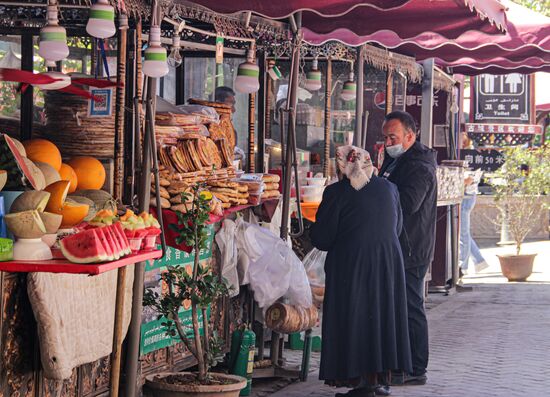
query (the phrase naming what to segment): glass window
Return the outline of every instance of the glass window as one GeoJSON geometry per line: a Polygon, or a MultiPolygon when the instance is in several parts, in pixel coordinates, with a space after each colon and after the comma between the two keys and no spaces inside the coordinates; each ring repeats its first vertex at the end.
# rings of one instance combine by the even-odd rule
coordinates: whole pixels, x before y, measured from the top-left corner
{"type": "MultiPolygon", "coordinates": [[[[10,82],[0,81],[0,117],[4,119],[12,118],[13,119],[19,119],[20,109],[20,94],[18,90],[19,84],[10,82]]],[[[21,41],[19,36],[2,36],[0,39],[0,67],[6,68],[21,69],[21,41]]],[[[1,125],[6,125],[3,121],[1,125]]],[[[8,120],[2,120],[6,122],[8,120]]],[[[18,130],[18,125],[16,129],[18,130]]]]}

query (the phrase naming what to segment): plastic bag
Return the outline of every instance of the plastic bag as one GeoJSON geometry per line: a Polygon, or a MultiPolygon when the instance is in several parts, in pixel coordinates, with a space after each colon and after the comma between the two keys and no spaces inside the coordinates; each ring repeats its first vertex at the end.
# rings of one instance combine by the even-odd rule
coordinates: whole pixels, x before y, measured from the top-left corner
{"type": "Polygon", "coordinates": [[[305,269],[302,263],[291,249],[286,261],[289,261],[292,267],[292,272],[290,278],[289,288],[285,296],[290,304],[297,307],[308,308],[312,306],[312,292],[305,269]]]}
{"type": "Polygon", "coordinates": [[[221,121],[219,115],[214,108],[206,106],[191,104],[185,105],[178,105],[177,107],[179,111],[183,114],[187,114],[199,116],[204,124],[208,124],[213,123],[217,124],[221,121]]]}
{"type": "Polygon", "coordinates": [[[325,287],[325,275],[324,266],[327,254],[327,252],[318,250],[317,248],[313,248],[303,259],[303,264],[308,278],[310,283],[317,286],[325,287]]]}
{"type": "Polygon", "coordinates": [[[239,295],[239,280],[237,268],[237,258],[238,260],[237,245],[235,239],[236,224],[232,220],[226,219],[223,224],[222,228],[217,233],[215,237],[216,242],[220,250],[221,256],[221,267],[222,275],[226,280],[231,288],[229,296],[232,297],[239,295]]]}

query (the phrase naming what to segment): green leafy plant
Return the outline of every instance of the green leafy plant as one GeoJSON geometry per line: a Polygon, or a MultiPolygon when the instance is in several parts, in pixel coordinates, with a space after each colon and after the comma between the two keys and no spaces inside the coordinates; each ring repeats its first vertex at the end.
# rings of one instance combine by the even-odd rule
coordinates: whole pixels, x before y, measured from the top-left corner
{"type": "Polygon", "coordinates": [[[516,246],[516,254],[520,254],[522,243],[544,212],[548,210],[550,202],[550,146],[543,146],[538,148],[528,148],[516,147],[504,149],[505,163],[495,174],[492,183],[495,193],[495,202],[500,210],[501,216],[499,222],[505,221],[516,246]]]}
{"type": "Polygon", "coordinates": [[[198,366],[198,373],[197,380],[204,384],[209,382],[209,370],[221,360],[224,341],[216,337],[209,329],[208,307],[221,298],[228,296],[229,289],[224,279],[199,263],[201,249],[206,249],[208,236],[207,229],[207,221],[209,220],[211,193],[203,190],[204,185],[198,184],[192,188],[192,193],[182,193],[182,202],[187,204],[188,212],[177,211],[178,224],[169,226],[179,234],[176,240],[178,244],[184,243],[193,249],[194,257],[194,267],[191,274],[182,266],[169,267],[160,277],[167,286],[168,293],[160,294],[151,289],[146,290],[144,298],[144,305],[153,307],[164,321],[162,325],[166,327],[168,335],[172,337],[178,337],[197,360],[198,366]],[[192,334],[188,333],[178,314],[185,301],[191,302],[192,316],[192,334]],[[200,335],[200,326],[199,311],[202,317],[203,336],[200,335]]]}

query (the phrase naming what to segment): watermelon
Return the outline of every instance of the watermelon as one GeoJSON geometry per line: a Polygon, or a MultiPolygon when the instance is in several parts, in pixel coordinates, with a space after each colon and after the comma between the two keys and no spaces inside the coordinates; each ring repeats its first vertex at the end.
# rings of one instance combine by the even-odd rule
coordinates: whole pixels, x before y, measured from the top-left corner
{"type": "Polygon", "coordinates": [[[111,226],[107,226],[101,229],[108,235],[114,247],[114,250],[116,250],[117,255],[120,259],[125,254],[118,240],[118,236],[115,235],[113,231],[111,226]]]}
{"type": "Polygon", "coordinates": [[[101,228],[94,228],[96,229],[92,229],[96,234],[101,242],[107,254],[108,258],[107,260],[111,261],[117,259],[118,259],[116,250],[113,245],[111,241],[110,236],[101,228]]]}
{"type": "Polygon", "coordinates": [[[127,255],[131,254],[131,250],[129,242],[120,223],[116,221],[112,226],[114,233],[115,231],[118,237],[119,237],[119,241],[121,245],[121,247],[125,249],[125,254],[127,255]]]}
{"type": "Polygon", "coordinates": [[[97,234],[94,229],[89,229],[66,237],[60,241],[62,254],[69,260],[74,263],[93,263],[102,262],[108,260],[108,255],[97,234]]]}

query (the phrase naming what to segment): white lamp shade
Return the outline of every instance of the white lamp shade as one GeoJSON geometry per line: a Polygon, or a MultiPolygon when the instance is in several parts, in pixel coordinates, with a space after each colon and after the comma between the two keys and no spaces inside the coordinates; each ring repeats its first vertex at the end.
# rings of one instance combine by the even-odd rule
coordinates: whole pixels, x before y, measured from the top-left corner
{"type": "Polygon", "coordinates": [[[71,84],[71,77],[67,75],[60,72],[51,71],[49,72],[42,73],[43,75],[47,75],[55,79],[58,79],[58,81],[48,84],[37,85],[37,87],[43,90],[58,90],[66,87],[71,84]]]}
{"type": "Polygon", "coordinates": [[[65,59],[69,54],[69,49],[67,44],[66,29],[60,26],[47,25],[40,30],[39,55],[46,60],[56,62],[65,59]]]}
{"type": "Polygon", "coordinates": [[[161,46],[155,45],[150,45],[145,51],[144,56],[145,60],[143,64],[143,73],[150,77],[157,78],[165,76],[169,71],[167,60],[167,54],[166,49],[161,46]]]}
{"type": "Polygon", "coordinates": [[[322,82],[321,81],[322,75],[320,71],[315,69],[308,72],[307,71],[305,85],[304,87],[309,91],[315,91],[319,90],[322,86],[322,82]]]}
{"type": "Polygon", "coordinates": [[[113,7],[105,0],[100,0],[90,8],[90,15],[86,27],[86,31],[90,36],[103,39],[111,37],[116,33],[116,29],[114,21],[115,17],[115,12],[113,7]]]}
{"type": "Polygon", "coordinates": [[[342,100],[347,101],[353,100],[356,99],[357,91],[357,86],[355,82],[351,81],[348,81],[344,83],[343,89],[340,96],[342,100]]]}
{"type": "Polygon", "coordinates": [[[234,87],[236,91],[247,94],[253,93],[258,91],[260,86],[259,79],[259,68],[256,64],[249,62],[245,62],[240,64],[237,71],[237,76],[235,80],[234,87]]]}

